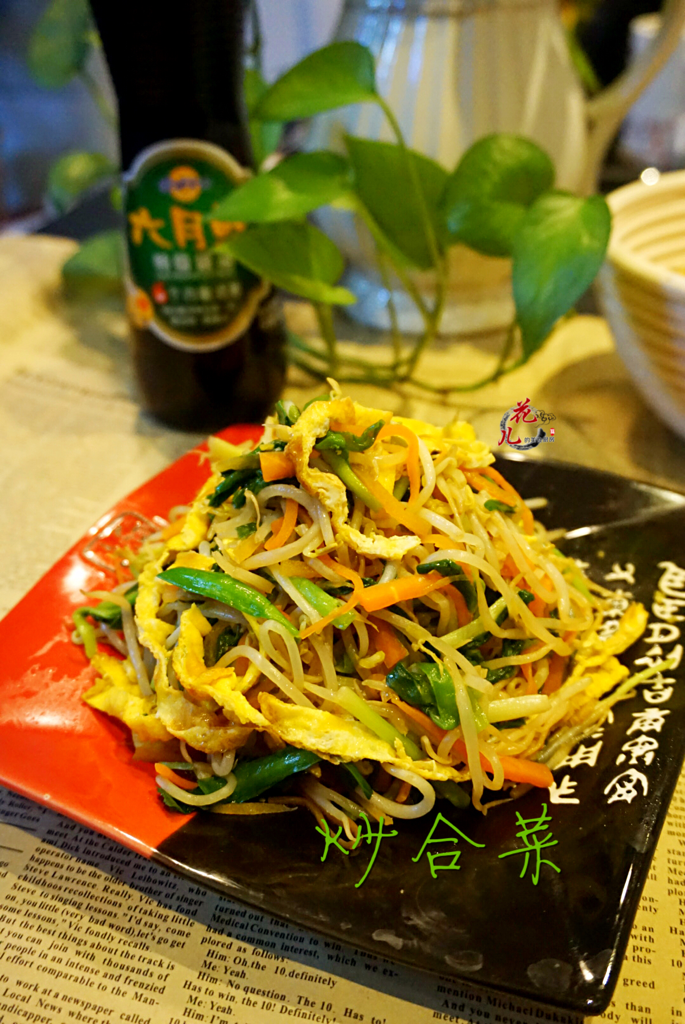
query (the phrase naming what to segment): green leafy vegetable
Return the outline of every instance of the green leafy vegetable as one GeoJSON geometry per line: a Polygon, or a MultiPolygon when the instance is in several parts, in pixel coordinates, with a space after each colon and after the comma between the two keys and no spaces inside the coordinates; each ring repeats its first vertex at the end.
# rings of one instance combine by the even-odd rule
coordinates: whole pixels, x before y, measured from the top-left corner
{"type": "MultiPolygon", "coordinates": [[[[95,606],[84,606],[77,609],[73,612],[72,617],[77,633],[83,642],[86,654],[91,659],[97,652],[97,644],[94,629],[88,619],[91,618],[104,623],[113,629],[120,629],[122,625],[121,609],[119,605],[111,601],[104,601],[95,606]]],[[[138,592],[138,583],[131,586],[124,595],[129,603],[133,608],[138,592]]]]}
{"type": "Polygon", "coordinates": [[[398,500],[403,500],[408,490],[410,485],[408,477],[402,475],[396,482],[393,488],[393,496],[398,500]]]}
{"type": "Polygon", "coordinates": [[[427,675],[421,672],[412,671],[402,660],[394,666],[386,675],[386,684],[403,700],[411,705],[425,708],[434,704],[435,698],[432,686],[427,675]]]}
{"type": "Polygon", "coordinates": [[[276,402],[275,409],[279,424],[291,426],[299,419],[300,411],[293,401],[283,399],[276,402]]]}
{"type": "MultiPolygon", "coordinates": [[[[265,481],[261,470],[248,468],[229,471],[209,498],[208,502],[211,507],[218,507],[231,497],[233,505],[236,509],[244,507],[246,499],[246,490],[250,491],[255,495],[271,484],[265,481]]],[[[258,449],[246,456],[246,460],[253,458],[258,463],[258,449]]],[[[298,481],[292,477],[278,482],[297,485],[298,481]]],[[[274,446],[278,445],[277,441],[274,446]]]]}
{"type": "MultiPolygon", "coordinates": [[[[465,626],[444,635],[441,639],[450,645],[461,648],[471,640],[473,647],[479,647],[488,640],[491,634],[485,630],[482,617],[478,617],[465,626]]],[[[505,599],[500,596],[489,608],[490,614],[497,624],[501,625],[506,619],[509,613],[505,599]]],[[[518,595],[524,603],[529,604],[534,600],[534,594],[524,589],[518,591],[518,595]]]]}
{"type": "Polygon", "coordinates": [[[332,451],[342,454],[352,452],[363,452],[373,445],[379,432],[384,425],[384,420],[379,420],[365,429],[360,436],[342,431],[338,432],[329,430],[314,446],[317,451],[332,451]]]}
{"type": "Polygon", "coordinates": [[[416,571],[420,574],[427,574],[432,571],[436,571],[443,576],[453,578],[453,584],[461,593],[465,600],[469,613],[474,614],[478,605],[476,589],[469,579],[461,566],[452,559],[439,559],[418,565],[416,571]]]}
{"type": "MultiPolygon", "coordinates": [[[[341,603],[311,580],[305,577],[291,576],[290,581],[295,588],[314,608],[323,618],[335,610],[341,603]]],[[[356,613],[352,610],[333,620],[333,625],[340,629],[345,629],[356,619],[356,613]]]]}
{"type": "MultiPolygon", "coordinates": [[[[196,789],[188,791],[194,795],[207,795],[217,791],[226,785],[226,781],[225,777],[211,776],[206,778],[198,779],[196,789]]],[[[158,792],[166,806],[177,812],[187,814],[193,814],[198,811],[198,807],[190,804],[187,804],[177,799],[160,787],[158,787],[158,792]]],[[[226,801],[220,801],[217,803],[223,803],[228,802],[228,798],[226,801]]],[[[186,768],[190,767],[186,764],[186,768]]]]}
{"type": "Polygon", "coordinates": [[[413,760],[421,760],[424,756],[422,751],[412,738],[401,733],[398,729],[372,709],[366,701],[361,697],[349,686],[342,686],[338,691],[336,698],[340,706],[393,748],[397,739],[403,745],[406,752],[413,760]]]}
{"type": "Polygon", "coordinates": [[[428,680],[433,691],[435,703],[427,708],[428,713],[435,724],[446,731],[453,729],[459,724],[459,714],[456,701],[456,696],[454,683],[450,674],[435,662],[421,662],[411,667],[416,672],[424,674],[428,680]]]}
{"type": "Polygon", "coordinates": [[[316,754],[307,750],[287,746],[275,753],[253,760],[240,760],[233,772],[237,780],[236,788],[229,799],[230,803],[241,803],[253,800],[289,777],[306,770],[318,762],[321,758],[316,754]]]}
{"type": "MultiPolygon", "coordinates": [[[[527,640],[521,640],[503,639],[501,651],[498,657],[504,658],[514,656],[521,654],[527,643],[527,640]]],[[[515,675],[519,668],[515,666],[507,666],[496,669],[487,669],[487,680],[491,683],[496,683],[515,675]]]]}
{"type": "Polygon", "coordinates": [[[218,507],[230,497],[238,488],[242,483],[250,478],[256,470],[246,469],[241,469],[228,472],[207,501],[211,507],[218,507]]]}
{"type": "Polygon", "coordinates": [[[611,228],[611,215],[604,197],[579,198],[567,193],[555,192],[540,197],[530,207],[519,229],[513,249],[513,289],[518,323],[521,331],[524,357],[529,358],[543,343],[559,318],[566,314],[591,283],[603,262],[611,228]]]}
{"type": "MultiPolygon", "coordinates": [[[[348,597],[353,592],[353,587],[347,584],[336,586],[332,584],[326,584],[325,589],[328,594],[335,597],[344,598],[348,597]]],[[[366,577],[361,577],[364,587],[374,586],[378,582],[375,578],[366,577]]],[[[341,668],[340,671],[344,674],[350,674],[351,668],[346,670],[341,668]]],[[[347,663],[346,656],[342,660],[347,663]]]]}
{"type": "Polygon", "coordinates": [[[215,654],[216,661],[219,661],[227,651],[236,646],[242,638],[243,630],[239,625],[229,625],[222,631],[217,639],[215,654]]]}
{"type": "Polygon", "coordinates": [[[256,532],[257,526],[256,522],[254,521],[238,526],[235,533],[239,539],[244,539],[256,532]]]}
{"type": "Polygon", "coordinates": [[[213,667],[225,654],[239,643],[246,628],[238,624],[228,624],[216,637],[212,644],[209,637],[205,640],[205,662],[208,667],[213,667]]]}
{"type": "Polygon", "coordinates": [[[518,728],[526,724],[526,720],[523,718],[519,718],[500,722],[489,723],[499,730],[513,728],[518,728]]]}
{"type": "Polygon", "coordinates": [[[359,497],[370,508],[375,511],[380,511],[382,507],[381,502],[375,498],[350,467],[347,454],[342,454],[334,450],[326,450],[321,453],[323,459],[351,492],[359,497]]]}
{"type": "Polygon", "coordinates": [[[347,771],[354,781],[355,785],[359,787],[366,799],[370,799],[373,793],[372,787],[356,766],[354,763],[343,763],[343,768],[347,771]]]}
{"type": "Polygon", "coordinates": [[[441,782],[431,782],[434,788],[440,797],[446,799],[457,808],[463,809],[469,806],[471,802],[470,797],[460,785],[452,780],[441,782]]]}
{"type": "MultiPolygon", "coordinates": [[[[456,700],[454,683],[449,673],[434,661],[409,664],[399,662],[386,676],[386,684],[397,693],[399,697],[407,703],[422,708],[440,728],[448,731],[456,727],[460,720],[456,700]]],[[[487,719],[480,708],[478,693],[468,688],[475,719],[479,731],[487,726],[487,719]]]]}
{"type": "Polygon", "coordinates": [[[507,514],[511,514],[517,511],[515,507],[495,499],[487,499],[484,504],[485,509],[489,511],[498,511],[507,514]]]}
{"type": "Polygon", "coordinates": [[[294,636],[299,636],[298,631],[276,606],[271,603],[260,591],[227,575],[222,576],[211,571],[181,567],[175,567],[159,573],[157,578],[180,587],[187,591],[224,603],[245,614],[264,619],[272,619],[284,626],[294,636]]]}
{"type": "Polygon", "coordinates": [[[367,48],[356,42],[344,41],[331,44],[309,55],[288,71],[272,85],[258,103],[254,111],[255,116],[263,120],[274,121],[287,121],[307,117],[348,104],[376,100],[375,73],[373,57],[367,48]]]}

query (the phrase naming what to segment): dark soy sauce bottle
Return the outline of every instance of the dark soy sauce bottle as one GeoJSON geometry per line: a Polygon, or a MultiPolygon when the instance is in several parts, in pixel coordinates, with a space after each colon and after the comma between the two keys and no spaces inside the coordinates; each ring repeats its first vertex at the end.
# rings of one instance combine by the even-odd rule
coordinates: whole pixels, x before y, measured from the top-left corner
{"type": "Polygon", "coordinates": [[[233,231],[244,231],[244,225],[212,220],[212,210],[221,198],[244,181],[252,156],[242,95],[244,0],[195,0],[177,7],[153,0],[90,0],[118,99],[122,165],[124,171],[127,250],[126,303],[133,344],[133,358],[145,408],[164,423],[187,430],[211,430],[235,422],[260,422],[281,393],[285,370],[285,332],[280,308],[271,288],[215,247],[233,231]]]}

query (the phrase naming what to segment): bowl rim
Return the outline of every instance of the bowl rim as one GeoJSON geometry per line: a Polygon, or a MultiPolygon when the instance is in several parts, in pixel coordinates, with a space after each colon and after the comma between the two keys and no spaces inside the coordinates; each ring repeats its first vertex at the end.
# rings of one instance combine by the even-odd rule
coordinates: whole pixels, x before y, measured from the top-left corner
{"type": "MultiPolygon", "coordinates": [[[[616,232],[612,230],[607,253],[607,260],[628,273],[646,279],[677,300],[685,301],[685,275],[660,266],[645,258],[634,253],[630,246],[616,239],[616,232]]],[[[639,179],[612,191],[606,197],[614,222],[620,215],[629,211],[636,199],[644,197],[646,189],[654,194],[665,190],[666,192],[681,191],[685,200],[685,170],[663,172],[654,184],[647,184],[639,179]]]]}

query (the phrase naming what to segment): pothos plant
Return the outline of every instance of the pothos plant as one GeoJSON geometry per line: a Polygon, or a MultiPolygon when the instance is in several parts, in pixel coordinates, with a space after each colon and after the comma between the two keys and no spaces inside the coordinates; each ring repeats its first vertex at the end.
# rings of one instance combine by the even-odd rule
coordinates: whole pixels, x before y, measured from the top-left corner
{"type": "MultiPolygon", "coordinates": [[[[368,382],[390,387],[410,383],[435,392],[474,390],[525,363],[541,346],[559,318],[565,315],[592,281],[603,260],[610,229],[609,209],[601,197],[581,198],[554,189],[554,167],[548,156],[530,140],[500,133],[477,141],[451,171],[407,147],[397,120],[376,87],[374,62],[370,50],[355,42],[338,42],[312,53],[268,88],[259,73],[259,26],[253,4],[253,45],[244,84],[255,160],[261,169],[278,144],[284,124],[353,103],[375,103],[383,110],[396,140],[395,144],[346,136],[345,155],[326,151],[298,153],[259,173],[224,199],[211,217],[246,223],[246,231],[232,235],[222,243],[240,263],[283,290],[313,302],[323,339],[320,345],[289,335],[289,360],[315,378],[334,376],[344,382],[368,382]],[[460,242],[485,255],[511,257],[515,315],[492,373],[480,381],[436,384],[417,377],[421,356],[438,332],[447,292],[447,259],[450,246],[460,242]],[[335,244],[306,218],[327,203],[353,210],[372,233],[382,275],[394,272],[420,311],[424,331],[409,344],[400,337],[391,300],[393,356],[385,363],[348,356],[338,348],[332,309],[355,302],[353,294],[338,284],[345,261],[335,244]],[[436,283],[431,300],[415,285],[415,271],[432,271],[436,283]]],[[[89,48],[97,42],[86,0],[51,0],[33,36],[28,63],[43,84],[56,87],[78,74],[90,85],[86,68],[89,48]]],[[[111,230],[90,238],[64,266],[65,280],[71,284],[96,278],[111,287],[121,275],[123,244],[119,233],[111,230]]],[[[64,157],[52,168],[49,193],[58,209],[69,206],[83,190],[110,176],[115,168],[99,154],[75,153],[64,157]]]]}
{"type": "Polygon", "coordinates": [[[553,328],[591,283],[603,261],[610,233],[610,212],[603,197],[582,198],[554,188],[555,170],[549,156],[533,142],[513,134],[493,134],[474,143],[452,171],[407,146],[396,117],[376,87],[373,54],[358,42],[337,42],[309,55],[258,96],[249,96],[254,132],[355,103],[374,103],[381,108],[397,141],[390,143],[345,136],[345,155],[326,151],[295,153],[226,196],[211,216],[247,224],[245,232],[232,234],[222,245],[244,266],[287,292],[312,301],[317,314],[323,345],[311,344],[300,338],[290,338],[290,360],[314,377],[392,386],[408,383],[437,392],[474,390],[523,364],[541,347],[553,328]],[[487,256],[511,257],[515,315],[492,373],[480,381],[436,384],[417,377],[421,356],[438,332],[447,292],[447,260],[450,246],[459,242],[487,256]],[[375,240],[381,271],[393,270],[420,312],[424,330],[412,344],[402,343],[392,307],[393,359],[383,365],[340,352],[333,327],[332,306],[353,304],[355,296],[338,284],[345,262],[336,245],[306,218],[308,214],[329,203],[355,211],[375,240]],[[435,282],[434,296],[429,299],[415,284],[414,271],[433,271],[435,282]]]}

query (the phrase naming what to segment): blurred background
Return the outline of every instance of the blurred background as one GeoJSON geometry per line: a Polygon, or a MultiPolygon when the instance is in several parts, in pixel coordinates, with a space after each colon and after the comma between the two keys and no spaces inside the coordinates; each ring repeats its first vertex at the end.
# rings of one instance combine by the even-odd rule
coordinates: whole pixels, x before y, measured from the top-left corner
{"type": "MultiPolygon", "coordinates": [[[[36,30],[46,16],[74,22],[81,14],[86,4],[68,0],[0,0],[0,224],[5,229],[32,230],[57,211],[50,208],[47,194],[50,169],[57,157],[68,152],[96,151],[113,162],[117,160],[116,130],[103,107],[103,100],[113,109],[114,101],[102,55],[87,37],[83,42],[88,55],[81,73],[70,74],[70,57],[78,63],[79,54],[65,54],[62,67],[48,67],[33,43],[36,30]]],[[[344,0],[257,0],[263,31],[263,68],[269,82],[304,55],[324,44],[332,37],[344,0]]]]}
{"type": "MultiPolygon", "coordinates": [[[[36,230],[70,206],[69,181],[50,181],[51,169],[62,155],[86,150],[102,156],[90,169],[94,180],[100,178],[103,170],[117,163],[117,146],[113,116],[114,102],[100,50],[86,32],[82,53],[64,53],[61,67],[46,59],[36,40],[36,28],[49,35],[58,19],[63,24],[83,16],[87,0],[0,0],[0,230],[36,230]]],[[[631,59],[646,48],[658,29],[658,4],[651,0],[562,0],[560,12],[567,34],[570,55],[588,96],[615,79],[631,59]]],[[[685,166],[685,44],[680,45],[664,70],[640,98],[625,122],[620,140],[611,147],[600,179],[605,190],[635,178],[648,163],[663,170],[685,166]]],[[[340,21],[344,0],[257,0],[263,34],[263,72],[269,82],[300,58],[333,38],[340,21]]],[[[374,0],[358,7],[399,10],[412,7],[412,0],[374,0]]]]}

